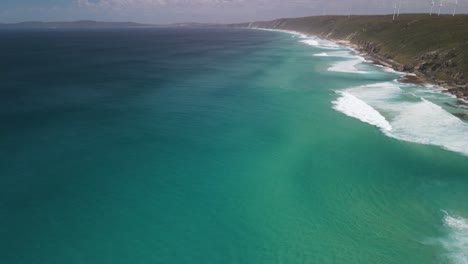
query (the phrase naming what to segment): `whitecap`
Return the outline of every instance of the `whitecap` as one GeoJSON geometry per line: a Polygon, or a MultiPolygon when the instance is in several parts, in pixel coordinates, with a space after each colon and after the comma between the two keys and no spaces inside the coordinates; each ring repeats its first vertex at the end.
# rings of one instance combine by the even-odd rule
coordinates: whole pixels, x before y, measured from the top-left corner
{"type": "Polygon", "coordinates": [[[328,57],[330,56],[326,53],[316,53],[318,54],[314,54],[314,56],[319,57],[328,57]]]}
{"type": "Polygon", "coordinates": [[[315,37],[309,37],[309,38],[301,40],[300,42],[301,42],[308,45],[323,49],[329,49],[334,50],[342,48],[337,43],[330,41],[322,39],[315,37]]]}
{"type": "Polygon", "coordinates": [[[307,39],[299,41],[308,45],[315,46],[319,46],[319,42],[317,40],[311,39],[307,39]]]}
{"type": "Polygon", "coordinates": [[[391,134],[395,138],[407,141],[425,144],[437,145],[449,150],[463,153],[468,155],[468,125],[464,122],[441,107],[429,101],[422,98],[420,102],[408,103],[403,103],[399,104],[398,115],[390,122],[394,128],[391,134]]]}
{"type": "Polygon", "coordinates": [[[346,92],[338,92],[341,96],[337,100],[333,101],[334,109],[343,113],[348,116],[356,118],[362,121],[370,124],[376,126],[385,131],[389,131],[393,128],[388,121],[376,110],[371,106],[367,104],[363,101],[352,95],[346,92]]]}
{"type": "Polygon", "coordinates": [[[361,61],[365,61],[365,59],[363,57],[353,54],[349,51],[334,51],[330,52],[325,52],[314,54],[314,56],[321,57],[326,57],[341,58],[358,59],[361,61]]]}
{"type": "Polygon", "coordinates": [[[366,74],[370,72],[360,70],[356,67],[364,61],[358,57],[358,59],[349,60],[341,61],[334,63],[330,68],[329,66],[328,71],[348,73],[366,74]]]}
{"type": "Polygon", "coordinates": [[[380,101],[391,99],[401,95],[402,91],[400,87],[396,84],[392,82],[381,82],[383,83],[378,83],[360,86],[348,89],[347,90],[356,96],[374,104],[378,104],[383,103],[380,101]]]}
{"type": "Polygon", "coordinates": [[[446,255],[451,262],[455,264],[468,264],[468,219],[464,218],[460,216],[452,215],[444,211],[445,215],[443,221],[448,230],[448,236],[441,241],[442,246],[447,251],[446,255]]]}

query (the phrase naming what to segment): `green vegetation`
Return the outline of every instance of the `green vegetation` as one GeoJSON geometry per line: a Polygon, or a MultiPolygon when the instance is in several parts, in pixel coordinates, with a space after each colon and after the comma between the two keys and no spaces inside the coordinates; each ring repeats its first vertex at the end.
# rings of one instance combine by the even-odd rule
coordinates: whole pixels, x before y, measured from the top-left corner
{"type": "Polygon", "coordinates": [[[466,78],[468,78],[468,15],[447,16],[430,16],[426,14],[404,14],[393,21],[391,16],[325,16],[281,19],[265,22],[258,22],[242,25],[245,26],[292,30],[336,40],[346,40],[355,45],[361,50],[377,58],[390,63],[401,70],[409,71],[418,73],[430,81],[439,83],[454,87],[466,86],[466,78]]]}

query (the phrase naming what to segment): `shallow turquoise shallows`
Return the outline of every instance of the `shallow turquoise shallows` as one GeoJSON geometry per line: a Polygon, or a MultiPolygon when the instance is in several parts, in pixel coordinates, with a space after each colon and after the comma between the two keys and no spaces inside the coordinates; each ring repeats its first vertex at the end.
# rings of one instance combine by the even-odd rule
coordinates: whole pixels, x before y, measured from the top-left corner
{"type": "Polygon", "coordinates": [[[245,263],[251,264],[292,263],[394,264],[468,263],[468,159],[464,149],[465,122],[450,113],[464,113],[463,103],[437,92],[435,88],[400,84],[396,80],[399,75],[366,63],[346,48],[312,38],[284,33],[235,29],[138,29],[98,31],[0,31],[0,264],[54,264],[245,263]],[[441,130],[430,131],[439,124],[448,125],[441,130]],[[430,109],[422,113],[417,109],[430,109]]]}

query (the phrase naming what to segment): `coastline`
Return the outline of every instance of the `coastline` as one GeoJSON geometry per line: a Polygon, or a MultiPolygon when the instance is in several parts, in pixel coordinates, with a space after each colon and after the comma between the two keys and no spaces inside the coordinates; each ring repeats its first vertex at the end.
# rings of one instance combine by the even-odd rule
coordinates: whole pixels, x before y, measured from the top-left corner
{"type": "MultiPolygon", "coordinates": [[[[457,94],[455,89],[447,85],[444,86],[425,77],[422,73],[418,72],[405,71],[401,69],[402,65],[392,60],[384,58],[376,54],[366,52],[362,47],[347,40],[334,39],[330,38],[323,38],[323,37],[308,33],[290,30],[253,27],[247,29],[280,32],[298,36],[305,39],[308,38],[313,38],[319,40],[333,43],[335,45],[341,46],[353,52],[357,57],[361,57],[365,63],[374,65],[386,69],[386,71],[395,73],[399,75],[396,81],[402,84],[407,84],[425,87],[449,96],[454,99],[458,100],[458,104],[468,106],[468,96],[461,96],[457,94]]],[[[461,120],[468,120],[468,114],[459,112],[450,112],[450,114],[461,120]]],[[[463,107],[450,105],[453,107],[460,109],[466,109],[463,107]]]]}
{"type": "MultiPolygon", "coordinates": [[[[421,72],[417,70],[411,70],[404,66],[406,65],[397,62],[391,59],[386,58],[379,55],[373,52],[367,51],[367,48],[350,42],[346,40],[326,39],[351,48],[355,50],[360,53],[360,55],[371,61],[374,64],[389,68],[394,70],[403,74],[398,80],[399,82],[403,83],[421,85],[430,85],[441,88],[443,93],[449,94],[454,96],[460,100],[464,102],[468,102],[468,94],[464,93],[464,89],[468,89],[467,85],[462,86],[458,85],[453,85],[447,82],[440,80],[436,79],[432,79],[427,76],[421,72]]],[[[313,36],[319,38],[321,37],[315,36],[313,36]]]]}
{"type": "MultiPolygon", "coordinates": [[[[415,72],[404,71],[403,65],[396,62],[390,59],[383,58],[383,57],[373,53],[366,52],[365,48],[353,43],[348,40],[328,38],[324,38],[320,36],[315,35],[304,32],[280,29],[263,28],[255,27],[245,27],[249,29],[259,30],[281,32],[301,36],[307,37],[311,37],[328,41],[332,42],[338,45],[344,46],[348,48],[357,53],[357,55],[364,57],[368,63],[370,63],[394,70],[395,72],[400,73],[400,77],[398,78],[398,82],[410,84],[421,85],[432,85],[443,88],[443,92],[450,93],[450,88],[438,85],[440,83],[434,83],[429,79],[424,77],[421,73],[415,72]]],[[[460,98],[454,94],[453,95],[460,99],[467,100],[468,96],[460,98]]]]}
{"type": "MultiPolygon", "coordinates": [[[[333,109],[347,116],[376,127],[385,135],[396,140],[426,145],[432,145],[468,156],[468,145],[464,139],[468,134],[468,104],[464,99],[447,94],[447,87],[432,84],[429,80],[413,72],[403,71],[396,67],[396,63],[373,56],[363,50],[359,46],[347,41],[325,38],[312,34],[289,30],[280,30],[260,28],[251,28],[258,30],[266,30],[291,34],[303,39],[299,41],[323,49],[346,51],[350,56],[337,55],[338,57],[353,58],[349,62],[365,63],[369,65],[377,65],[380,70],[375,69],[393,74],[399,77],[381,82],[372,80],[367,84],[357,85],[334,91],[337,95],[336,99],[332,101],[333,109]],[[447,109],[443,107],[449,106],[457,109],[457,111],[447,109]],[[409,84],[405,88],[401,88],[401,84],[409,84]]],[[[352,64],[342,64],[338,63],[328,69],[328,71],[349,73],[368,73],[373,71],[363,71],[357,68],[352,64]]],[[[334,57],[333,51],[314,54],[319,57],[334,57]]]]}
{"type": "MultiPolygon", "coordinates": [[[[373,53],[366,52],[366,49],[364,47],[354,44],[347,40],[327,39],[330,41],[332,41],[340,45],[346,46],[351,48],[357,52],[375,65],[379,65],[393,70],[402,74],[398,81],[402,83],[414,84],[419,85],[434,85],[443,88],[445,92],[450,93],[450,89],[453,87],[441,86],[440,83],[434,82],[428,78],[426,78],[423,74],[419,72],[405,71],[404,65],[401,64],[393,60],[382,57],[377,54],[373,53]]],[[[467,97],[460,99],[467,99],[468,95],[467,97]]],[[[313,36],[318,38],[318,36],[313,36]]]]}
{"type": "Polygon", "coordinates": [[[386,15],[352,16],[316,16],[293,18],[285,18],[269,21],[261,21],[229,25],[230,27],[259,28],[275,30],[288,30],[341,44],[352,48],[361,55],[379,65],[391,68],[396,71],[406,73],[406,78],[402,78],[401,82],[421,84],[427,84],[440,87],[445,93],[450,94],[460,99],[468,100],[468,62],[466,58],[468,54],[468,28],[464,26],[468,21],[468,15],[435,17],[423,14],[403,14],[396,20],[392,21],[391,16],[386,15]],[[448,26],[452,30],[447,30],[448,26]]]}

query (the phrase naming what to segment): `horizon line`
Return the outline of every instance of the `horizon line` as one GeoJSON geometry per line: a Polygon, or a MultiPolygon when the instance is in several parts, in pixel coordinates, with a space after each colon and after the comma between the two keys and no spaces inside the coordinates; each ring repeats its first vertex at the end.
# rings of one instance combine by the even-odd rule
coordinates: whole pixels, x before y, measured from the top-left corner
{"type": "MultiPolygon", "coordinates": [[[[184,24],[234,24],[254,22],[261,21],[271,21],[283,19],[299,18],[312,17],[346,17],[367,16],[365,17],[374,16],[394,16],[390,13],[388,14],[351,14],[345,15],[341,14],[319,15],[301,16],[293,17],[284,17],[267,20],[246,21],[232,22],[224,23],[226,22],[200,22],[192,21],[164,23],[153,23],[130,21],[108,20],[93,20],[87,19],[65,20],[29,20],[14,22],[0,22],[0,24],[5,25],[14,25],[26,23],[71,23],[84,22],[107,23],[131,23],[145,25],[161,25],[184,24]]],[[[411,15],[445,16],[453,17],[454,15],[450,13],[443,13],[439,15],[435,14],[430,15],[428,12],[422,12],[420,13],[401,13],[400,16],[411,15]]],[[[454,16],[467,16],[468,13],[459,13],[454,16]]]]}

